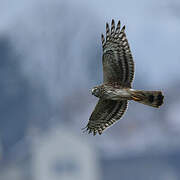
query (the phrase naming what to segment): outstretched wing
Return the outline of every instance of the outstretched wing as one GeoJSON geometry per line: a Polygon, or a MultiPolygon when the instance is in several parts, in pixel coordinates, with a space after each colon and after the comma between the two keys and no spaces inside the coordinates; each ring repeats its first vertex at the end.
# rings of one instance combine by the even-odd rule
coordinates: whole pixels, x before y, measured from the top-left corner
{"type": "Polygon", "coordinates": [[[86,127],[85,128],[89,133],[93,133],[95,136],[97,132],[101,135],[103,131],[114,123],[121,118],[125,111],[127,107],[127,101],[125,100],[120,101],[116,101],[104,99],[99,99],[99,100],[93,112],[90,117],[89,121],[86,127]]]}
{"type": "Polygon", "coordinates": [[[111,29],[111,31],[110,31],[108,23],[106,23],[106,38],[105,40],[103,33],[102,36],[103,56],[102,55],[103,69],[103,75],[104,83],[111,83],[116,82],[126,87],[131,87],[131,83],[133,79],[134,73],[134,64],[133,60],[128,41],[127,40],[125,32],[125,27],[124,25],[120,32],[120,22],[119,20],[116,29],[115,28],[115,24],[114,20],[112,20],[111,29]]]}

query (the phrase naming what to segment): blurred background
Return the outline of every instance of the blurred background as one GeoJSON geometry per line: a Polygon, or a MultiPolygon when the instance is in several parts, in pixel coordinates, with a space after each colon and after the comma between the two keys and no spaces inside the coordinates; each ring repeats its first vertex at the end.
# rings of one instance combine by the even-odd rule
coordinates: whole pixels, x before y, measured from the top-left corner
{"type": "Polygon", "coordinates": [[[100,0],[78,0],[74,1],[66,0],[31,0],[27,1],[21,0],[12,1],[8,0],[0,0],[0,115],[0,180],[95,180],[121,179],[126,180],[180,180],[180,98],[179,94],[180,86],[180,53],[179,49],[180,35],[180,2],[176,0],[165,0],[161,1],[151,0],[127,1],[117,0],[106,1],[100,0]],[[112,17],[116,21],[121,20],[122,25],[126,25],[126,31],[135,63],[135,73],[134,88],[149,90],[163,90],[165,97],[165,103],[159,110],[138,103],[130,102],[127,112],[120,121],[106,131],[100,136],[94,136],[82,133],[81,129],[86,125],[97,100],[90,92],[92,87],[102,82],[102,66],[101,61],[102,51],[100,35],[105,32],[105,22],[111,22],[112,17]]]}

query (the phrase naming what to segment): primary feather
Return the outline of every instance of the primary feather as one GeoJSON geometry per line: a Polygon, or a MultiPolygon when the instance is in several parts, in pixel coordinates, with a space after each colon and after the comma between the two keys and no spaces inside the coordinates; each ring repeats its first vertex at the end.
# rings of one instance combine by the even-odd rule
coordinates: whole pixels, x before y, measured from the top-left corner
{"type": "Polygon", "coordinates": [[[163,96],[161,91],[151,91],[135,90],[131,88],[134,75],[134,64],[133,59],[127,38],[125,32],[125,26],[123,26],[121,30],[120,25],[120,20],[115,27],[115,20],[112,20],[110,28],[108,23],[106,23],[106,38],[102,33],[101,38],[103,50],[102,60],[103,66],[103,84],[95,87],[92,90],[92,94],[99,98],[99,100],[96,106],[89,119],[87,126],[85,127],[85,131],[87,131],[96,135],[97,133],[102,134],[102,132],[120,119],[124,113],[127,108],[128,100],[133,100],[137,102],[142,103],[154,107],[158,107],[162,105],[164,96],[163,96]]]}

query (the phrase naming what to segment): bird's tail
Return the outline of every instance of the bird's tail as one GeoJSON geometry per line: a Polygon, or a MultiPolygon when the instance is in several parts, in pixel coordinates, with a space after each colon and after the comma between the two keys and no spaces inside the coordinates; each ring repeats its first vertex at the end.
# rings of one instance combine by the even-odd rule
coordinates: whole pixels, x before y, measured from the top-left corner
{"type": "Polygon", "coordinates": [[[134,101],[147,105],[158,108],[159,107],[163,104],[163,101],[164,97],[161,91],[152,91],[136,90],[131,90],[131,96],[134,101]]]}

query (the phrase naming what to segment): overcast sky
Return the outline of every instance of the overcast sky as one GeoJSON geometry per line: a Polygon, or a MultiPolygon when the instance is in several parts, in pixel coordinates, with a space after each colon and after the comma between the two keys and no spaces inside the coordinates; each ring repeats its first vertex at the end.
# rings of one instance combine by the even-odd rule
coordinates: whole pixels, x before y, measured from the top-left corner
{"type": "MultiPolygon", "coordinates": [[[[81,96],[79,89],[86,89],[87,96],[91,96],[90,91],[91,87],[102,81],[102,72],[101,57],[102,53],[100,36],[105,32],[105,23],[110,22],[113,17],[117,23],[120,18],[122,25],[126,25],[126,32],[135,63],[135,86],[141,81],[145,82],[144,88],[151,87],[153,89],[163,89],[169,87],[171,83],[178,82],[180,74],[179,67],[180,57],[179,44],[180,38],[179,34],[180,30],[180,3],[176,0],[157,1],[155,0],[124,1],[116,0],[107,1],[99,0],[79,0],[75,1],[69,0],[31,0],[27,1],[19,0],[14,1],[8,0],[0,0],[0,38],[6,37],[11,42],[15,52],[20,57],[18,61],[20,68],[21,74],[31,86],[36,88],[40,87],[45,91],[50,104],[60,107],[64,107],[64,98],[71,97],[81,96]]],[[[34,106],[33,102],[30,106],[34,106]]],[[[85,120],[88,115],[86,114],[85,120]]],[[[44,109],[42,109],[41,115],[44,109]]]]}

